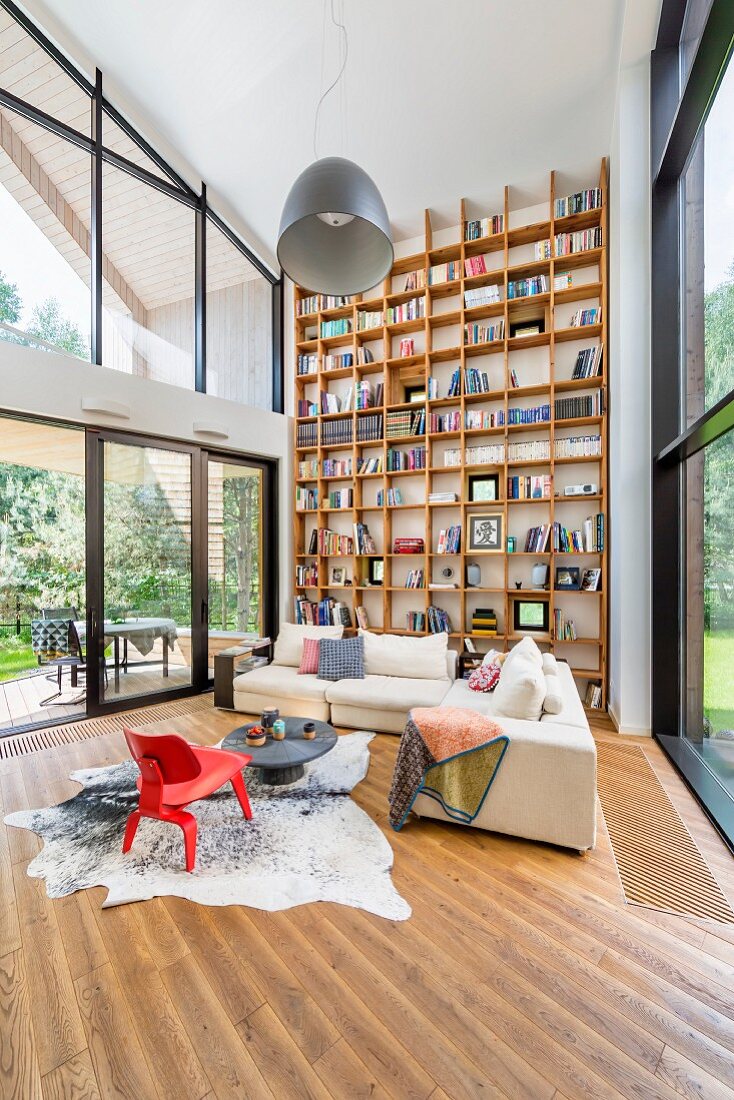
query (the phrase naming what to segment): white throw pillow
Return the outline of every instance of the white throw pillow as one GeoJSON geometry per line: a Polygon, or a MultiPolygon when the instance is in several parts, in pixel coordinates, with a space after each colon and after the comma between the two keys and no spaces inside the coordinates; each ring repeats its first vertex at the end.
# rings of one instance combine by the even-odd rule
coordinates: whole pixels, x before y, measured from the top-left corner
{"type": "Polygon", "coordinates": [[[489,665],[495,662],[501,654],[500,650],[490,649],[484,657],[482,661],[482,665],[485,666],[489,665]]]}
{"type": "Polygon", "coordinates": [[[542,672],[542,663],[543,655],[533,638],[529,636],[526,636],[510,650],[503,665],[503,672],[517,660],[530,659],[542,672]]]}
{"type": "Polygon", "coordinates": [[[544,672],[546,688],[546,693],[543,705],[543,709],[545,713],[554,714],[560,714],[563,708],[563,699],[560,678],[554,673],[544,672]]]}
{"type": "Polygon", "coordinates": [[[517,655],[511,664],[509,658],[505,661],[497,688],[494,693],[494,710],[496,715],[539,722],[542,713],[546,690],[546,679],[541,668],[530,655],[517,655]]]}
{"type": "Polygon", "coordinates": [[[558,671],[557,661],[554,655],[551,653],[544,652],[542,655],[542,665],[544,673],[548,675],[557,675],[558,671]]]}
{"type": "Polygon", "coordinates": [[[366,675],[378,675],[416,679],[437,680],[447,679],[447,661],[448,635],[444,632],[417,638],[387,634],[377,634],[359,629],[359,634],[364,638],[364,669],[366,675]]]}
{"type": "Polygon", "coordinates": [[[326,638],[341,639],[344,629],[342,625],[334,626],[316,626],[286,623],[282,623],[278,637],[275,643],[272,663],[276,665],[296,667],[300,666],[303,650],[303,642],[305,638],[326,638]]]}

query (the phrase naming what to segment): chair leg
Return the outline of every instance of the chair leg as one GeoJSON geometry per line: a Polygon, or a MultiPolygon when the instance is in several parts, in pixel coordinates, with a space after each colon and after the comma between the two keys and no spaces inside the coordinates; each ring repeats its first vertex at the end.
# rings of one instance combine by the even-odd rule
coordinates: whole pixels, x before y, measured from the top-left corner
{"type": "Polygon", "coordinates": [[[135,810],[128,816],[122,850],[126,854],[130,849],[132,845],[141,816],[139,811],[135,810]]]}
{"type": "Polygon", "coordinates": [[[245,819],[249,821],[252,819],[252,811],[248,794],[246,789],[241,771],[239,771],[232,777],[231,782],[235,793],[242,808],[245,819]]]}
{"type": "Polygon", "coordinates": [[[163,819],[177,824],[182,829],[184,836],[186,871],[191,873],[194,869],[196,852],[197,826],[196,818],[191,814],[184,811],[176,811],[166,815],[163,819]]]}

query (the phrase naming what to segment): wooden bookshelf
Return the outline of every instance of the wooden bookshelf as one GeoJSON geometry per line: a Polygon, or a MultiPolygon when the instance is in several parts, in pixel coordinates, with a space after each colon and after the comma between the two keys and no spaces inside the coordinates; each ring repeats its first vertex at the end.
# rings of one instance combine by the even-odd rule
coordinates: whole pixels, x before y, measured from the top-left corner
{"type": "Polygon", "coordinates": [[[519,598],[548,601],[549,632],[528,631],[541,646],[569,662],[583,697],[589,680],[602,684],[602,707],[607,699],[608,565],[608,345],[607,241],[608,177],[604,159],[598,181],[580,181],[557,192],[558,173],[551,173],[547,202],[534,206],[527,224],[511,187],[504,188],[504,211],[471,209],[462,199],[456,229],[435,233],[426,210],[424,250],[398,258],[384,284],[344,305],[298,315],[299,302],[315,296],[306,289],[295,287],[295,409],[302,400],[318,405],[314,416],[296,416],[295,487],[317,492],[317,507],[294,511],[295,564],[315,566],[315,583],[293,589],[313,602],[331,596],[347,605],[356,629],[356,607],[365,607],[372,631],[427,634],[429,604],[445,609],[451,620],[450,646],[459,650],[470,636],[479,650],[510,647],[523,635],[514,630],[514,602],[519,598]],[[604,517],[604,550],[591,553],[553,552],[524,552],[528,528],[557,521],[570,530],[583,529],[583,520],[598,513],[604,517]],[[354,522],[367,523],[384,568],[384,584],[369,586],[369,556],[330,557],[308,554],[311,531],[320,527],[351,536],[354,522]],[[502,552],[490,554],[466,550],[469,516],[482,511],[502,514],[502,552]],[[368,409],[322,413],[321,391],[341,397],[361,381],[384,384],[382,404],[368,409]],[[595,592],[559,591],[554,586],[557,566],[601,569],[600,589],[595,592]],[[514,476],[550,475],[552,491],[547,499],[508,500],[507,478],[514,476]],[[602,206],[555,219],[555,198],[597,186],[602,190],[602,206]],[[603,412],[574,418],[554,417],[556,399],[603,394],[603,412]],[[387,415],[425,409],[426,432],[418,436],[387,437],[387,415]],[[556,234],[601,228],[602,246],[556,256],[556,234]],[[557,440],[579,436],[599,437],[601,455],[556,458],[557,440]],[[469,500],[469,478],[476,474],[498,474],[499,500],[485,503],[469,500]],[[426,449],[425,469],[387,472],[388,450],[426,449]],[[602,374],[584,379],[572,379],[577,352],[588,347],[602,348],[602,374]],[[465,241],[467,221],[502,212],[504,231],[478,240],[465,241]],[[499,620],[497,636],[471,634],[472,610],[491,607],[499,620]],[[493,325],[504,322],[504,336],[491,342],[465,343],[465,324],[493,325]],[[486,465],[466,461],[467,447],[503,444],[504,461],[486,465]],[[507,299],[509,282],[544,274],[547,288],[540,293],[507,299]],[[509,424],[510,410],[550,405],[550,420],[531,424],[509,424]],[[456,555],[437,555],[439,531],[461,524],[461,551],[456,555]],[[467,308],[464,292],[494,284],[500,287],[501,301],[467,308]],[[387,323],[387,310],[423,298],[426,316],[387,323]],[[514,443],[548,441],[548,457],[522,460],[509,452],[514,443]],[[393,554],[394,538],[423,537],[426,551],[417,557],[393,554]],[[459,278],[429,286],[429,268],[453,261],[459,265],[459,278]],[[601,323],[572,328],[569,320],[578,308],[602,307],[601,323]],[[375,440],[358,440],[360,421],[374,414],[382,414],[382,433],[375,440]],[[467,393],[465,369],[474,367],[488,376],[489,392],[467,393]],[[554,637],[554,611],[575,622],[577,639],[570,641],[554,637]],[[502,413],[504,424],[489,428],[467,426],[467,413],[502,413]],[[428,431],[430,414],[458,413],[456,429],[444,432],[428,431]],[[438,379],[438,398],[411,403],[410,387],[428,388],[428,378],[438,379]],[[549,565],[548,589],[531,588],[531,570],[535,563],[549,565]],[[591,482],[598,487],[593,496],[565,497],[565,486],[591,482]],[[351,508],[329,508],[329,492],[352,490],[351,508]],[[324,460],[352,461],[350,475],[324,474],[324,460]],[[543,332],[512,336],[512,325],[542,320],[543,332]],[[403,588],[408,569],[423,569],[425,588],[403,588]],[[324,443],[323,434],[341,425],[351,438],[345,443],[324,443]],[[424,631],[406,630],[407,612],[426,614],[424,631]],[[358,473],[360,459],[382,458],[380,473],[358,473]],[[324,336],[322,324],[348,321],[349,333],[324,336]],[[487,272],[468,275],[465,260],[483,255],[487,272]],[[481,586],[466,586],[466,565],[480,565],[481,586]],[[325,356],[351,354],[352,362],[327,371],[325,356]],[[452,589],[431,589],[429,583],[444,581],[443,568],[453,568],[452,589]],[[407,274],[422,271],[425,286],[405,291],[407,274]],[[429,492],[456,492],[458,501],[429,503],[429,492]],[[551,258],[535,259],[535,243],[550,240],[551,258]],[[331,569],[344,568],[350,585],[334,586],[331,569]],[[311,424],[315,442],[299,443],[299,428],[311,424]],[[460,394],[448,398],[449,380],[459,370],[460,394]],[[298,356],[314,356],[309,373],[299,374],[298,356]],[[572,285],[555,291],[555,277],[570,273],[572,285]],[[445,466],[444,451],[459,451],[459,465],[445,466]],[[414,339],[413,354],[401,357],[400,340],[414,339]],[[402,504],[387,504],[390,489],[401,490],[402,504]],[[508,535],[516,538],[516,553],[506,552],[508,535]],[[315,470],[302,471],[300,462],[315,462],[315,470]],[[378,314],[365,329],[363,314],[378,314]],[[519,387],[511,385],[512,370],[518,375],[519,387]]]}

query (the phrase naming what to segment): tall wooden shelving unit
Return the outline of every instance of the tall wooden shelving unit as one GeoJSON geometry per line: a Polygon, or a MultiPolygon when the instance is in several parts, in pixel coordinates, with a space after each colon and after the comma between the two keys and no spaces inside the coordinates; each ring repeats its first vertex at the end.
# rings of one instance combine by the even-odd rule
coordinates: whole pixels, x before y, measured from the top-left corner
{"type": "Polygon", "coordinates": [[[366,410],[296,417],[295,485],[318,492],[317,508],[293,511],[296,564],[317,566],[317,584],[294,586],[294,592],[315,601],[330,595],[348,605],[356,628],[355,607],[365,606],[372,630],[406,634],[406,613],[436,605],[450,613],[452,645],[460,649],[468,636],[474,638],[478,649],[512,646],[522,635],[513,629],[513,602],[519,598],[549,601],[549,632],[530,632],[540,645],[568,661],[583,693],[588,680],[602,684],[602,706],[606,706],[609,525],[607,507],[608,401],[601,416],[555,420],[555,398],[606,391],[608,356],[607,234],[608,178],[604,159],[598,183],[603,192],[601,207],[555,219],[555,198],[597,185],[596,181],[582,181],[557,193],[555,173],[551,173],[546,218],[518,225],[510,186],[504,190],[503,233],[467,242],[466,221],[501,211],[469,211],[461,200],[458,239],[446,244],[446,231],[435,234],[426,210],[424,250],[399,258],[382,286],[342,307],[298,315],[298,302],[313,295],[296,286],[295,355],[316,355],[316,369],[295,377],[295,398],[321,405],[320,391],[341,392],[363,380],[384,383],[383,404],[366,410]],[[595,512],[604,515],[604,551],[580,554],[523,552],[528,527],[557,521],[574,530],[595,512]],[[406,401],[405,386],[426,386],[429,377],[438,377],[440,397],[425,402],[427,429],[429,413],[460,412],[459,430],[386,439],[386,413],[420,407],[406,401]],[[363,556],[328,558],[308,554],[310,531],[317,526],[350,535],[353,522],[367,523],[384,563],[384,584],[368,586],[369,559],[363,556]],[[504,537],[515,535],[517,552],[488,555],[465,551],[470,513],[502,511],[504,537]],[[601,583],[597,592],[558,591],[554,587],[556,566],[600,567],[601,583]],[[552,490],[549,500],[506,500],[507,477],[514,475],[550,474],[552,490]],[[555,234],[598,227],[602,230],[602,247],[556,257],[555,234]],[[601,455],[580,458],[555,458],[555,442],[560,436],[600,435],[601,455]],[[578,349],[601,344],[603,370],[600,376],[572,381],[571,374],[578,349]],[[470,502],[468,488],[470,474],[498,473],[501,500],[490,503],[470,502]],[[425,470],[387,472],[387,449],[427,448],[425,470]],[[465,344],[465,323],[504,319],[504,338],[483,344],[465,344]],[[464,462],[466,447],[504,442],[504,463],[471,467],[464,462]],[[507,458],[513,441],[549,439],[550,459],[524,461],[507,458]],[[548,278],[548,292],[507,300],[507,283],[541,273],[548,278]],[[550,423],[508,425],[508,410],[550,403],[550,423]],[[472,610],[490,606],[498,616],[498,634],[495,639],[471,634],[472,610]],[[386,325],[387,308],[425,296],[425,317],[386,325]],[[456,556],[435,554],[439,530],[460,522],[462,549],[456,556]],[[501,288],[501,302],[466,309],[464,291],[494,283],[501,288]],[[504,410],[504,427],[467,429],[466,412],[504,410]],[[325,422],[351,421],[351,442],[328,446],[321,443],[325,422]],[[474,365],[491,375],[491,391],[475,395],[465,391],[464,370],[474,365]],[[578,328],[569,327],[571,307],[602,306],[602,323],[578,328]],[[357,442],[358,420],[382,412],[383,432],[380,440],[357,442]],[[428,286],[428,267],[459,260],[460,279],[428,286]],[[425,554],[411,557],[392,554],[394,537],[424,537],[425,554]],[[553,637],[555,608],[577,624],[577,640],[567,641],[553,637]],[[545,331],[537,335],[511,337],[511,323],[543,318],[545,331]],[[330,458],[352,459],[352,475],[324,477],[323,461],[330,458]],[[532,564],[549,565],[549,589],[542,591],[531,588],[532,564]],[[329,509],[330,490],[353,489],[352,508],[329,509]],[[562,495],[566,484],[597,483],[596,495],[570,498],[562,495]],[[353,365],[324,371],[324,355],[352,352],[353,365]],[[322,338],[322,322],[349,320],[351,333],[322,338]],[[426,588],[404,589],[405,572],[410,568],[423,568],[426,588]],[[415,290],[398,289],[408,272],[425,271],[426,287],[415,290]],[[357,474],[359,459],[382,456],[382,473],[357,474]],[[428,493],[439,489],[458,493],[456,503],[428,504],[428,493]],[[488,273],[467,276],[465,259],[484,255],[488,273]],[[466,586],[466,563],[481,565],[481,587],[466,586]],[[429,589],[448,565],[457,589],[429,589]],[[314,423],[317,442],[299,447],[298,428],[314,423]],[[551,240],[551,259],[529,258],[537,241],[551,240]],[[382,313],[382,325],[360,329],[360,313],[382,313]],[[448,377],[459,368],[462,393],[447,397],[448,377]],[[331,585],[332,567],[346,567],[349,586],[331,585]],[[443,466],[443,450],[459,448],[461,466],[443,466]],[[415,354],[401,359],[398,342],[406,337],[415,339],[415,354]],[[554,291],[554,277],[569,272],[574,282],[567,289],[554,291]],[[387,505],[387,490],[403,487],[404,504],[387,505]],[[358,363],[359,347],[372,351],[372,362],[358,363]],[[299,463],[315,461],[316,473],[302,474],[299,463]],[[510,370],[517,369],[520,387],[511,386],[510,370]],[[377,490],[385,490],[383,504],[377,505],[377,490]]]}

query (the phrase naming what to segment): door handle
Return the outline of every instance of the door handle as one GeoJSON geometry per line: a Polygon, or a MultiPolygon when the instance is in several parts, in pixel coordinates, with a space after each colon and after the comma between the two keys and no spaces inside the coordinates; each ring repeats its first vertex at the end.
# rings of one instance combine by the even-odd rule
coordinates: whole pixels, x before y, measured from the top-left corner
{"type": "Polygon", "coordinates": [[[203,624],[208,624],[208,602],[204,599],[202,599],[201,612],[201,620],[203,624]]]}

